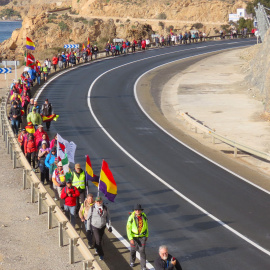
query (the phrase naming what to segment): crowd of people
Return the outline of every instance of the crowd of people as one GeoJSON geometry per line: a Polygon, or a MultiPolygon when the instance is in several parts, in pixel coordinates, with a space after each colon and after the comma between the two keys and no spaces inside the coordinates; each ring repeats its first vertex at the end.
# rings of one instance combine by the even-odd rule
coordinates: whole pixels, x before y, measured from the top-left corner
{"type": "MultiPolygon", "coordinates": [[[[35,82],[40,85],[41,81],[41,75],[43,75],[43,81],[47,80],[52,68],[55,71],[76,65],[82,61],[86,62],[97,58],[99,51],[98,47],[90,45],[85,51],[79,51],[63,52],[59,54],[45,60],[43,65],[37,70],[30,68],[22,74],[20,80],[13,82],[11,86],[10,99],[10,107],[9,115],[13,131],[21,146],[21,149],[35,172],[39,168],[41,183],[48,185],[54,190],[54,197],[55,201],[59,201],[61,207],[73,226],[83,224],[85,230],[89,249],[95,248],[100,260],[104,260],[104,253],[102,245],[102,240],[107,224],[109,232],[112,232],[110,213],[109,208],[103,202],[103,198],[98,195],[95,199],[91,191],[93,186],[92,182],[86,181],[86,174],[79,163],[75,164],[74,170],[71,172],[71,176],[67,179],[63,168],[63,164],[57,155],[57,133],[50,139],[47,132],[50,131],[51,121],[44,121],[44,116],[48,117],[53,114],[54,108],[47,98],[43,104],[38,105],[38,101],[33,98],[32,88],[35,82]]],[[[136,204],[132,212],[127,219],[126,230],[127,236],[130,243],[130,266],[135,267],[136,251],[140,252],[140,265],[142,270],[146,270],[146,255],[145,250],[149,235],[148,223],[148,219],[140,204],[136,204]]],[[[201,41],[205,41],[205,33],[199,32],[187,32],[176,35],[169,34],[167,37],[162,36],[154,38],[153,42],[156,47],[184,44],[201,41]]],[[[131,52],[135,52],[137,48],[144,50],[150,47],[151,43],[149,39],[140,39],[131,41],[127,40],[115,44],[111,43],[107,43],[105,47],[106,56],[114,56],[131,52]]],[[[163,245],[159,247],[159,254],[154,263],[156,270],[169,269],[174,269],[178,270],[182,269],[178,260],[168,253],[168,248],[163,245]]]]}

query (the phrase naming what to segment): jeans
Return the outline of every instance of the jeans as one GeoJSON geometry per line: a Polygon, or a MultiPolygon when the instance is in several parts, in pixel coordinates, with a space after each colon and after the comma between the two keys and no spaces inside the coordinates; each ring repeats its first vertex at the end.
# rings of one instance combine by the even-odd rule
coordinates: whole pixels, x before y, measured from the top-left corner
{"type": "Polygon", "coordinates": [[[64,205],[64,208],[65,214],[69,220],[69,213],[70,215],[70,221],[73,227],[75,228],[75,222],[76,222],[75,218],[75,214],[76,206],[70,206],[64,205]]]}
{"type": "Polygon", "coordinates": [[[12,121],[11,119],[12,129],[15,135],[18,135],[19,125],[20,124],[18,119],[13,119],[12,121]]]}
{"type": "Polygon", "coordinates": [[[42,84],[41,83],[41,77],[39,76],[38,75],[37,80],[38,85],[42,84]]]}

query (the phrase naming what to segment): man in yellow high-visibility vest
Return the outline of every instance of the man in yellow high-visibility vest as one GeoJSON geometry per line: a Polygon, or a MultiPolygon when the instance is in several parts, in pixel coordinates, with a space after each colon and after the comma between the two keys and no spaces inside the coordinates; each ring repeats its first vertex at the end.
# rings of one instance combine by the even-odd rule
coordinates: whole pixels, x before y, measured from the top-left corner
{"type": "Polygon", "coordinates": [[[126,228],[127,230],[127,235],[130,242],[130,266],[133,267],[135,262],[136,256],[136,252],[137,250],[140,254],[140,260],[141,268],[142,270],[146,270],[146,259],[145,248],[146,242],[148,238],[149,232],[148,227],[148,223],[147,218],[140,204],[138,204],[134,206],[134,212],[132,212],[128,219],[126,228]]]}
{"type": "Polygon", "coordinates": [[[76,187],[79,191],[80,192],[80,196],[77,199],[77,211],[78,213],[81,203],[83,203],[85,199],[86,185],[85,174],[84,170],[82,170],[80,165],[78,162],[76,165],[75,163],[75,168],[70,179],[72,180],[72,185],[76,187]]]}

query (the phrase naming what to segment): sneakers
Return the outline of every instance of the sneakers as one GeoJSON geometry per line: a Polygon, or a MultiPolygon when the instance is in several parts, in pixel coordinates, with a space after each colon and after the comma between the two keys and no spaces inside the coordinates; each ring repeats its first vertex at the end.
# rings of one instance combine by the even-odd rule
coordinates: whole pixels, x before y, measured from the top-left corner
{"type": "Polygon", "coordinates": [[[97,249],[95,249],[95,254],[98,254],[97,249]]]}
{"type": "Polygon", "coordinates": [[[131,264],[130,262],[130,267],[134,267],[135,266],[133,262],[131,264]]]}
{"type": "Polygon", "coordinates": [[[56,198],[53,199],[56,201],[58,201],[58,199],[56,198]]]}
{"type": "Polygon", "coordinates": [[[104,256],[100,256],[99,259],[100,260],[104,260],[104,256]]]}

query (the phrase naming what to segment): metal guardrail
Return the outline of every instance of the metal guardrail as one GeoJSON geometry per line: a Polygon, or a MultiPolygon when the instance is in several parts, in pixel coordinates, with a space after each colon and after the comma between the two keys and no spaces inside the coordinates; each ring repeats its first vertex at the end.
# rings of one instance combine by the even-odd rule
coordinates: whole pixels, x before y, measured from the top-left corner
{"type": "Polygon", "coordinates": [[[35,195],[37,195],[38,201],[38,214],[42,215],[42,203],[46,204],[48,216],[48,229],[52,229],[52,215],[53,213],[58,222],[59,234],[59,246],[63,248],[63,235],[64,231],[68,234],[69,240],[69,260],[70,264],[74,264],[74,247],[76,246],[83,257],[83,269],[90,269],[101,270],[101,268],[83,241],[60,208],[56,204],[34,172],[33,172],[31,167],[26,158],[21,150],[21,146],[15,137],[10,125],[7,115],[7,105],[9,97],[9,93],[7,92],[6,96],[2,98],[0,112],[1,130],[1,134],[5,143],[5,147],[7,148],[7,153],[11,155],[11,160],[13,160],[13,168],[17,168],[17,163],[19,160],[23,167],[23,189],[26,189],[27,183],[27,179],[29,180],[31,189],[31,203],[35,203],[35,195]]]}
{"type": "Polygon", "coordinates": [[[212,143],[215,144],[215,139],[217,139],[222,142],[234,148],[234,157],[237,157],[237,154],[238,150],[244,151],[246,153],[250,154],[268,161],[270,160],[270,154],[263,152],[257,150],[250,147],[237,142],[229,139],[221,135],[216,133],[215,130],[213,130],[201,124],[196,120],[191,118],[191,117],[188,113],[180,112],[179,115],[180,116],[189,124],[190,124],[191,129],[193,126],[195,129],[195,133],[197,133],[197,129],[201,130],[203,132],[204,138],[207,134],[211,136],[212,136],[212,143]]]}

